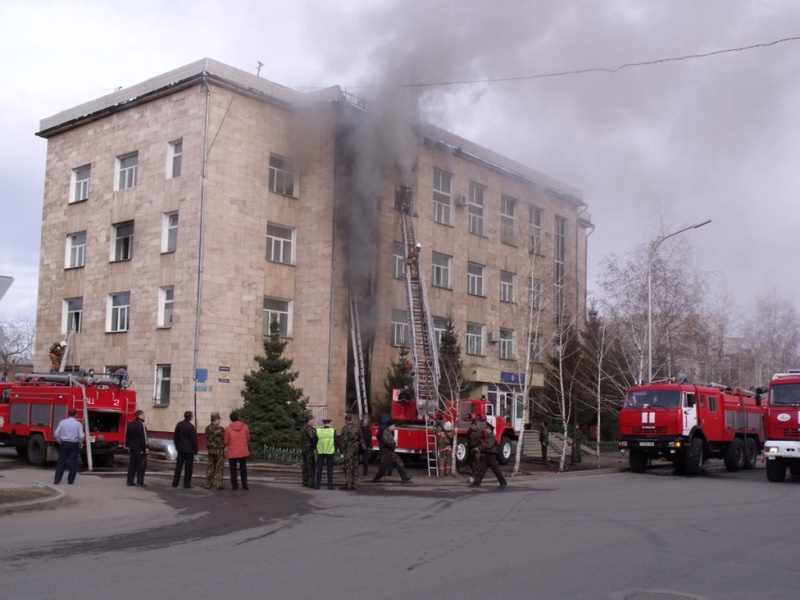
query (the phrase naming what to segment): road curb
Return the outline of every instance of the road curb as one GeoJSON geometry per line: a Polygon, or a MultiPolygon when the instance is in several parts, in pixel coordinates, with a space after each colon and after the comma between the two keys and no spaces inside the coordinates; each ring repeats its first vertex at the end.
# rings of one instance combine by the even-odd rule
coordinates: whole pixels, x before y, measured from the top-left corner
{"type": "Polygon", "coordinates": [[[41,482],[34,482],[30,485],[26,486],[14,486],[18,489],[50,489],[54,494],[39,498],[10,503],[0,504],[0,516],[11,513],[32,510],[40,510],[52,508],[65,503],[68,497],[65,491],[60,490],[56,486],[41,482]]]}

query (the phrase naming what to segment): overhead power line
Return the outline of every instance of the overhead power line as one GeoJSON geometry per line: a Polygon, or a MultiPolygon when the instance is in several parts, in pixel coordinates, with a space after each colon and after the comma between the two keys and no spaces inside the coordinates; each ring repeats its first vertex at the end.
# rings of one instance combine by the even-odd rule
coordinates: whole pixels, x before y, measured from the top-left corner
{"type": "Polygon", "coordinates": [[[522,76],[490,78],[469,80],[460,80],[403,84],[399,87],[428,87],[485,83],[506,82],[558,77],[570,75],[577,75],[595,72],[603,72],[612,74],[628,68],[647,66],[693,59],[710,57],[727,53],[740,52],[760,48],[770,47],[778,44],[800,40],[800,36],[795,36],[764,43],[703,53],[624,64],[613,68],[607,67],[598,67],[522,76]]]}

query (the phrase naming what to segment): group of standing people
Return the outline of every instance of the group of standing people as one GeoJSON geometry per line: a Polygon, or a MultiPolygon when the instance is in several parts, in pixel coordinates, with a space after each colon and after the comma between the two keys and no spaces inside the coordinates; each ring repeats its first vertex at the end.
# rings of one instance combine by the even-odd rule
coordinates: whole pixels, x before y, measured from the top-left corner
{"type": "Polygon", "coordinates": [[[321,427],[314,427],[315,417],[308,415],[300,433],[300,442],[302,457],[302,485],[314,489],[321,489],[323,468],[326,472],[327,489],[334,489],[333,480],[334,458],[339,452],[345,473],[344,485],[340,489],[355,490],[358,482],[359,462],[363,467],[362,473],[365,477],[368,473],[368,461],[372,435],[369,427],[363,419],[359,425],[354,424],[352,415],[345,415],[345,425],[337,437],[335,429],[330,427],[332,420],[323,418],[321,427]]]}
{"type": "MultiPolygon", "coordinates": [[[[302,484],[320,490],[324,468],[327,476],[327,489],[333,489],[334,457],[340,452],[345,475],[343,489],[356,490],[360,462],[363,466],[363,475],[367,476],[372,437],[371,430],[364,419],[356,426],[351,415],[345,415],[345,424],[338,436],[329,419],[322,419],[322,427],[314,427],[314,417],[309,415],[300,431],[300,443],[302,454],[302,484]]],[[[241,490],[248,490],[247,461],[249,454],[250,433],[247,425],[239,420],[239,415],[235,411],[230,414],[231,424],[226,428],[221,427],[221,415],[214,411],[205,430],[208,455],[205,489],[223,490],[224,465],[226,454],[229,462],[231,489],[238,490],[241,478],[241,490]]],[[[498,465],[497,458],[499,447],[492,423],[487,422],[483,430],[479,429],[476,420],[472,420],[467,433],[467,463],[470,471],[469,484],[479,488],[487,471],[491,469],[502,488],[508,484],[498,465]]],[[[77,411],[73,408],[55,429],[54,436],[60,445],[54,483],[59,485],[65,470],[69,468],[68,483],[73,484],[77,470],[78,454],[84,439],[83,426],[76,420],[77,411]]],[[[183,475],[183,488],[191,488],[194,461],[198,451],[198,440],[192,411],[185,411],[183,420],[176,425],[172,436],[178,456],[171,487],[178,487],[183,475]]],[[[136,410],[134,419],[127,425],[125,441],[130,457],[127,478],[127,486],[147,487],[144,478],[149,450],[144,410],[136,410]]],[[[378,472],[371,481],[376,483],[396,467],[403,483],[412,480],[396,452],[395,423],[389,420],[379,428],[377,436],[381,458],[378,472]]],[[[447,421],[437,425],[436,434],[439,476],[452,474],[452,454],[454,446],[453,422],[447,421]]],[[[539,435],[543,459],[547,463],[548,425],[543,421],[539,435]]]]}
{"type": "MultiPolygon", "coordinates": [[[[249,455],[250,432],[248,426],[239,420],[239,414],[235,411],[229,415],[231,423],[226,429],[221,426],[221,415],[217,412],[212,412],[209,425],[205,429],[208,457],[205,484],[205,489],[223,490],[224,465],[226,454],[229,462],[231,489],[238,490],[241,478],[241,490],[249,490],[247,476],[247,459],[249,455]]],[[[194,416],[192,411],[185,411],[183,420],[176,425],[173,434],[173,440],[177,453],[177,460],[171,487],[178,487],[183,477],[183,488],[187,489],[192,488],[193,466],[198,450],[198,441],[196,429],[192,422],[194,416]]],[[[147,487],[144,481],[148,452],[148,442],[144,410],[137,410],[134,419],[127,425],[125,443],[130,456],[127,480],[127,486],[147,487]]]]}

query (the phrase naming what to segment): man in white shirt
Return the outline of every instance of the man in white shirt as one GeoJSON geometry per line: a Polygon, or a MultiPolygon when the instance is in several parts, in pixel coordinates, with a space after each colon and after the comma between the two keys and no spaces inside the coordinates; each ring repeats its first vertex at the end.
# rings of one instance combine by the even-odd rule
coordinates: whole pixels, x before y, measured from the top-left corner
{"type": "Polygon", "coordinates": [[[60,484],[66,466],[69,465],[68,480],[69,486],[74,483],[77,471],[78,463],[78,454],[85,438],[84,429],[80,422],[75,418],[77,414],[77,409],[70,409],[68,418],[61,420],[55,430],[54,436],[59,445],[59,454],[54,479],[56,485],[60,484]]]}

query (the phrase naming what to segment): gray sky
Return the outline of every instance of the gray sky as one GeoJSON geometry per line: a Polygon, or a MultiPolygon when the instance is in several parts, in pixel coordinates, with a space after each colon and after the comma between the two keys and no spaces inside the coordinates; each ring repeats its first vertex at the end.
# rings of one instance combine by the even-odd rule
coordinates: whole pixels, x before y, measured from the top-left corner
{"type": "MultiPolygon", "coordinates": [[[[40,119],[207,56],[254,74],[257,61],[263,62],[261,76],[287,86],[308,90],[335,84],[366,96],[386,96],[396,84],[515,78],[677,58],[800,37],[800,2],[746,0],[687,1],[387,0],[190,0],[122,2],[114,0],[1,0],[0,7],[0,202],[4,232],[0,236],[0,274],[16,278],[0,305],[0,320],[35,313],[46,141],[34,136],[40,119]]],[[[603,256],[627,252],[665,232],[710,219],[714,223],[677,238],[693,246],[697,267],[724,277],[742,309],[751,309],[756,297],[773,287],[788,297],[800,298],[800,234],[800,39],[742,51],[601,72],[418,88],[425,119],[583,190],[596,230],[589,239],[590,290],[603,256]]]]}

